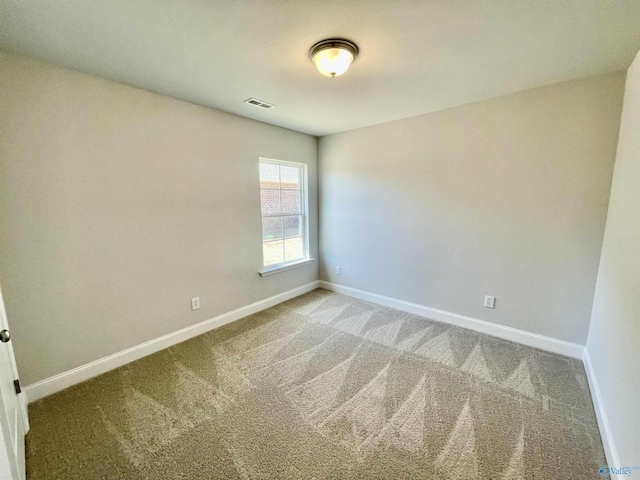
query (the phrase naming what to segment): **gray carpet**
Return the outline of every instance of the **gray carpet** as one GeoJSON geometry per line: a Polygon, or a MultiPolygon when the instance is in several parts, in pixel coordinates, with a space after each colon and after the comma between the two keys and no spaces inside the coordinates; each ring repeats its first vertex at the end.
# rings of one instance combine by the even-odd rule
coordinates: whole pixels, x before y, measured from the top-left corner
{"type": "Polygon", "coordinates": [[[321,290],[315,291],[181,344],[30,405],[31,431],[27,438],[27,464],[29,479],[554,479],[601,479],[598,469],[605,461],[582,362],[548,353],[321,290]]]}

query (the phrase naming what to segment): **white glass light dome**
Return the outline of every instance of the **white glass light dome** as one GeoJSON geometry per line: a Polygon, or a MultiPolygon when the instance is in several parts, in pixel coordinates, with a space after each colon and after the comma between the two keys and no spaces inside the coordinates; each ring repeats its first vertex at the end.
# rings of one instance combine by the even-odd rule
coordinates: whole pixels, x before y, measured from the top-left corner
{"type": "Polygon", "coordinates": [[[334,77],[345,73],[358,54],[358,49],[356,45],[349,41],[336,39],[322,41],[314,45],[310,50],[309,54],[310,58],[317,68],[320,73],[326,76],[334,77]]]}

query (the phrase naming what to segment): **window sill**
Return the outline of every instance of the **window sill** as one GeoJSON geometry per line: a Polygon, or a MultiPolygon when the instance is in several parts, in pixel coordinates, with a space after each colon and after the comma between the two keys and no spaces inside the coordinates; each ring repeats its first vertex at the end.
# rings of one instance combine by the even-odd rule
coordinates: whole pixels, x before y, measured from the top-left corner
{"type": "Polygon", "coordinates": [[[278,265],[279,266],[265,268],[264,270],[258,272],[261,277],[264,277],[292,269],[310,264],[316,260],[313,258],[309,258],[286,264],[278,265]]]}

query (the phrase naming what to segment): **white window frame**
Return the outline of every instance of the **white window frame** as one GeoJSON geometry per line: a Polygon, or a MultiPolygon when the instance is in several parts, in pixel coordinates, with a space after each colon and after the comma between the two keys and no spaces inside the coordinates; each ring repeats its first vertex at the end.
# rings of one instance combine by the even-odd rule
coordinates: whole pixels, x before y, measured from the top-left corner
{"type": "Polygon", "coordinates": [[[301,187],[300,191],[301,199],[301,204],[300,215],[302,216],[301,227],[301,237],[303,245],[303,258],[265,266],[264,263],[264,244],[262,228],[262,219],[272,217],[280,217],[293,216],[288,214],[270,215],[266,217],[262,215],[262,200],[260,200],[261,214],[261,240],[262,268],[259,272],[260,276],[265,276],[284,271],[311,263],[314,259],[310,258],[309,243],[309,223],[308,200],[308,168],[307,164],[300,162],[295,162],[259,157],[258,170],[259,171],[260,164],[264,163],[282,166],[289,166],[301,169],[301,187]]]}

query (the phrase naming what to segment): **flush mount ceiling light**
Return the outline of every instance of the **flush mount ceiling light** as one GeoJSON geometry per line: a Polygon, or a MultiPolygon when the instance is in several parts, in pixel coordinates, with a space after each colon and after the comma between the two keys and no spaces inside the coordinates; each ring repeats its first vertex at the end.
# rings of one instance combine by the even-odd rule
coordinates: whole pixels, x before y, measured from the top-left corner
{"type": "Polygon", "coordinates": [[[309,52],[309,56],[311,60],[316,66],[319,72],[324,75],[334,77],[345,73],[357,56],[359,51],[357,46],[353,43],[349,41],[341,39],[328,39],[319,42],[312,46],[309,52]]]}

